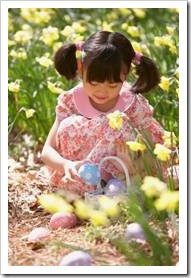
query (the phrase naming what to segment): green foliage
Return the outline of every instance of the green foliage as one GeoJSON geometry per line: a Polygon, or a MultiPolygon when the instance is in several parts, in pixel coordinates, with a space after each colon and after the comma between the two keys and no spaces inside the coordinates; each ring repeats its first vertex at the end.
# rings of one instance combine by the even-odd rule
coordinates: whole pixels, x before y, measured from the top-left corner
{"type": "MultiPolygon", "coordinates": [[[[46,66],[41,65],[35,58],[46,57],[51,60],[58,46],[66,41],[77,41],[84,40],[93,33],[99,30],[108,30],[120,32],[124,34],[130,38],[136,51],[140,51],[146,56],[153,58],[160,70],[162,76],[168,77],[169,87],[168,91],[159,87],[146,94],[146,96],[154,107],[154,115],[162,124],[166,130],[173,131],[178,137],[178,96],[176,92],[178,88],[178,77],[177,73],[178,63],[178,14],[176,10],[172,9],[126,9],[122,8],[114,9],[87,9],[83,8],[67,9],[19,9],[9,9],[9,83],[13,82],[19,83],[19,90],[16,91],[9,89],[8,99],[9,103],[9,133],[15,135],[10,137],[23,133],[30,133],[36,141],[44,142],[55,116],[55,107],[57,100],[57,95],[51,92],[47,86],[47,81],[54,83],[58,87],[65,91],[75,85],[77,80],[70,82],[58,76],[52,65],[46,66]],[[44,30],[51,26],[55,28],[53,35],[49,33],[48,39],[44,39],[43,34],[44,30]],[[31,115],[27,115],[27,111],[31,113],[31,109],[35,112],[31,115]]],[[[136,79],[134,74],[130,74],[129,81],[136,79]]]]}

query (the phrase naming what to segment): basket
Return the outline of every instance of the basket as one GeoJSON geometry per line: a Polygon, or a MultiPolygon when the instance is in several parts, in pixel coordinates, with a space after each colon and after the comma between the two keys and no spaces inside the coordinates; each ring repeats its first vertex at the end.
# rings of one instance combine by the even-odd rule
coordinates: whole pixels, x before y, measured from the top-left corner
{"type": "MultiPolygon", "coordinates": [[[[124,163],[119,157],[115,156],[108,156],[103,158],[102,158],[100,162],[98,167],[101,172],[101,170],[102,166],[105,161],[110,160],[114,160],[118,162],[121,166],[125,174],[126,183],[127,187],[127,192],[128,190],[129,185],[130,187],[131,182],[128,170],[125,165],[124,163]]],[[[97,189],[93,191],[87,192],[84,194],[85,200],[89,200],[93,197],[97,195],[100,195],[104,193],[101,183],[97,185],[97,189]]]]}

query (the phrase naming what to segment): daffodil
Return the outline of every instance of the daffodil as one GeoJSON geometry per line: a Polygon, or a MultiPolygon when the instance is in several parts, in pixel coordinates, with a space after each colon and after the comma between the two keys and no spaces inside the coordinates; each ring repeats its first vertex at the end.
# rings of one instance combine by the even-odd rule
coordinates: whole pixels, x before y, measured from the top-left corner
{"type": "Polygon", "coordinates": [[[67,25],[66,27],[65,25],[64,31],[63,29],[60,33],[64,36],[67,37],[71,37],[75,31],[74,30],[71,26],[67,25]]]}
{"type": "Polygon", "coordinates": [[[9,54],[10,56],[16,59],[20,59],[25,60],[27,57],[26,51],[23,49],[18,49],[17,51],[13,49],[12,49],[9,54]]]}
{"type": "Polygon", "coordinates": [[[165,147],[169,148],[174,147],[176,147],[177,142],[177,138],[174,133],[175,132],[164,131],[164,134],[162,138],[163,138],[165,147]]]}
{"type": "Polygon", "coordinates": [[[115,112],[111,113],[110,112],[107,116],[109,120],[109,125],[112,129],[116,129],[121,130],[123,125],[123,115],[125,115],[121,112],[117,110],[115,112]]]}
{"type": "Polygon", "coordinates": [[[126,143],[130,148],[131,150],[135,152],[139,151],[144,152],[146,149],[146,145],[144,143],[140,143],[136,141],[127,141],[126,143]]]}
{"type": "Polygon", "coordinates": [[[132,41],[132,45],[135,51],[135,52],[142,53],[142,51],[141,44],[135,41],[132,41]]]}
{"type": "Polygon", "coordinates": [[[92,209],[87,203],[80,199],[79,199],[77,200],[76,200],[74,204],[75,208],[75,212],[78,217],[82,219],[88,219],[90,215],[91,209],[92,209]]]}
{"type": "Polygon", "coordinates": [[[174,191],[166,190],[161,194],[160,198],[157,199],[154,204],[157,210],[165,210],[169,212],[172,212],[176,210],[178,206],[179,200],[179,193],[178,191],[174,191]]]}
{"type": "Polygon", "coordinates": [[[47,83],[48,88],[52,93],[59,94],[63,93],[63,90],[55,85],[55,83],[50,82],[49,80],[47,83]]]}
{"type": "Polygon", "coordinates": [[[160,160],[164,162],[168,161],[170,158],[171,150],[164,146],[164,145],[157,143],[155,146],[154,153],[157,157],[160,160]]]}
{"type": "Polygon", "coordinates": [[[173,35],[175,31],[175,27],[167,26],[166,25],[167,32],[171,35],[173,35]]]}
{"type": "Polygon", "coordinates": [[[34,115],[35,111],[34,109],[25,109],[26,118],[30,118],[34,115]]]}
{"type": "Polygon", "coordinates": [[[92,209],[91,212],[90,218],[90,222],[95,226],[105,226],[109,224],[109,220],[106,213],[104,211],[96,210],[92,209]]]}
{"type": "Polygon", "coordinates": [[[170,91],[169,90],[170,83],[170,79],[164,76],[163,77],[162,75],[161,80],[159,84],[160,88],[166,92],[170,91]]]}
{"type": "Polygon", "coordinates": [[[127,33],[131,35],[133,37],[139,37],[140,35],[140,31],[138,27],[136,26],[128,26],[127,29],[127,33]]]}
{"type": "Polygon", "coordinates": [[[107,215],[107,216],[111,217],[115,217],[119,216],[120,212],[120,208],[117,201],[114,199],[110,197],[106,196],[102,195],[104,196],[99,197],[98,200],[98,201],[100,205],[100,209],[104,211],[107,215]]]}
{"type": "Polygon", "coordinates": [[[27,21],[38,24],[43,24],[49,22],[53,13],[53,9],[44,8],[21,8],[21,16],[27,21]]]}
{"type": "Polygon", "coordinates": [[[145,18],[146,14],[145,9],[143,9],[137,8],[139,9],[135,8],[133,9],[132,9],[134,13],[136,16],[136,17],[141,18],[145,18]]]}
{"type": "Polygon", "coordinates": [[[72,27],[73,30],[78,33],[84,33],[86,30],[87,29],[78,22],[74,22],[71,27],[72,27]]]}
{"type": "Polygon", "coordinates": [[[30,40],[31,40],[33,35],[31,31],[25,30],[21,30],[17,31],[14,35],[14,40],[18,43],[28,43],[29,41],[30,40]]]}
{"type": "Polygon", "coordinates": [[[38,199],[39,203],[46,211],[51,213],[62,212],[71,212],[73,211],[73,207],[68,203],[61,197],[55,194],[51,193],[47,194],[45,194],[41,195],[38,199]]]}
{"type": "Polygon", "coordinates": [[[167,189],[167,185],[156,177],[150,176],[146,176],[143,181],[143,184],[141,185],[141,189],[144,191],[145,195],[149,197],[149,198],[156,197],[160,196],[163,191],[167,189]]]}
{"type": "Polygon", "coordinates": [[[20,82],[22,81],[18,80],[13,81],[15,82],[10,82],[8,85],[8,89],[10,92],[17,93],[20,91],[20,82]]]}
{"type": "Polygon", "coordinates": [[[59,34],[58,29],[59,28],[50,26],[48,27],[43,29],[42,31],[42,35],[40,39],[46,44],[48,45],[52,45],[59,37],[59,34]]]}
{"type": "Polygon", "coordinates": [[[36,60],[39,64],[45,67],[49,67],[49,66],[53,65],[53,61],[46,57],[47,56],[43,56],[41,57],[37,57],[36,60]]]}

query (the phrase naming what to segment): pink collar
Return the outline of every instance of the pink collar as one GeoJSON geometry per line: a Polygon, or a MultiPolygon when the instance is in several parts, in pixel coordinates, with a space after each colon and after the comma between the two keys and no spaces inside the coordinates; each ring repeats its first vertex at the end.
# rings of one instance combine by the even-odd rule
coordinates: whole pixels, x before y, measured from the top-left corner
{"type": "Polygon", "coordinates": [[[135,99],[136,95],[132,93],[129,89],[130,88],[127,82],[124,82],[124,83],[120,91],[120,94],[118,100],[116,104],[113,108],[106,112],[103,112],[96,109],[92,106],[87,95],[84,91],[82,83],[74,88],[73,97],[75,105],[79,113],[85,117],[90,118],[96,117],[97,116],[106,114],[111,113],[117,110],[121,111],[122,112],[126,111],[131,105],[135,99]]]}

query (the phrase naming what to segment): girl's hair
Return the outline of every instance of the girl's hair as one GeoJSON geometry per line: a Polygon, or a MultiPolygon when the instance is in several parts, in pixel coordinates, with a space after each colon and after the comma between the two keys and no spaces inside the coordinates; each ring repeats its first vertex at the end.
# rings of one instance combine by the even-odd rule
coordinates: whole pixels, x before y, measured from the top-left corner
{"type": "MultiPolygon", "coordinates": [[[[121,33],[104,31],[99,31],[88,38],[83,47],[82,57],[83,71],[86,70],[86,81],[89,82],[93,81],[102,82],[106,81],[113,82],[121,82],[120,76],[122,71],[125,73],[129,73],[131,65],[135,56],[135,52],[129,40],[123,35],[121,33]]],[[[139,62],[135,65],[138,78],[132,86],[131,88],[134,93],[144,93],[149,91],[159,83],[160,79],[158,68],[152,60],[142,55],[139,62]]],[[[59,48],[54,57],[55,68],[61,75],[65,76],[68,80],[73,79],[77,76],[76,44],[68,43],[59,48]]]]}

